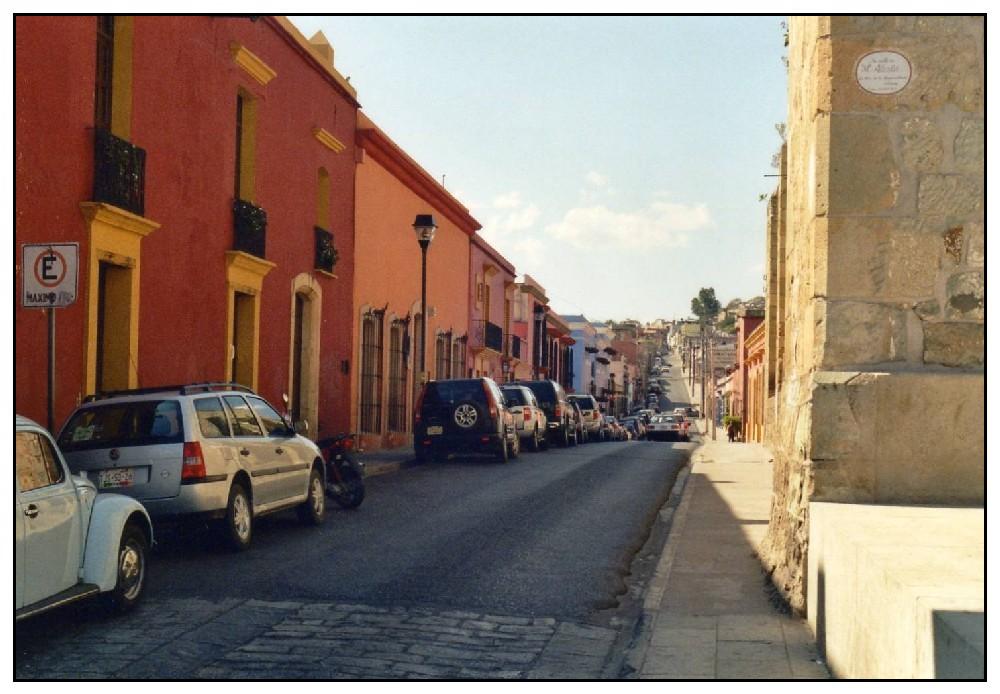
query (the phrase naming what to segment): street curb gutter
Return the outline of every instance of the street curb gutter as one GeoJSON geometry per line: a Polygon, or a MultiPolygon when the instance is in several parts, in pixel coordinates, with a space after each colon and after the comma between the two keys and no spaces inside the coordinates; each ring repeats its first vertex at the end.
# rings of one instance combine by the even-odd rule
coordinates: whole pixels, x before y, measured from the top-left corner
{"type": "Polygon", "coordinates": [[[637,677],[643,664],[653,633],[659,608],[668,583],[678,544],[678,536],[682,532],[690,503],[690,495],[685,495],[686,486],[697,455],[704,445],[703,441],[691,454],[688,464],[681,470],[672,488],[667,501],[659,513],[661,520],[669,524],[667,541],[652,578],[644,591],[641,612],[633,628],[631,637],[625,648],[625,653],[620,671],[617,675],[621,680],[637,677]]]}
{"type": "Polygon", "coordinates": [[[393,473],[416,466],[417,463],[415,459],[398,462],[365,462],[365,478],[393,473]]]}

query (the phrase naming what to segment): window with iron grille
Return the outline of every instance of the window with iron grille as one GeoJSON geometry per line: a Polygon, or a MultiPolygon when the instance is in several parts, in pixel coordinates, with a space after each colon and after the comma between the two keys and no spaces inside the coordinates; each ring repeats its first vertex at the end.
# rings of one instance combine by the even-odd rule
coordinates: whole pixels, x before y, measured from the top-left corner
{"type": "Polygon", "coordinates": [[[360,406],[360,428],[363,433],[382,433],[382,389],[383,323],[384,311],[370,311],[364,315],[362,323],[360,406]]]}
{"type": "Polygon", "coordinates": [[[409,320],[397,320],[392,321],[390,333],[389,360],[388,427],[390,431],[399,432],[406,432],[408,428],[408,419],[406,415],[406,388],[408,373],[407,362],[409,342],[408,329],[409,320]]]}
{"type": "Polygon", "coordinates": [[[436,380],[445,380],[451,378],[450,364],[451,332],[439,334],[436,341],[435,359],[436,363],[436,380]]]}
{"type": "Polygon", "coordinates": [[[97,49],[95,91],[95,128],[106,130],[111,130],[112,98],[113,52],[114,42],[114,15],[98,15],[97,20],[97,49]]]}
{"type": "Polygon", "coordinates": [[[452,344],[451,353],[452,364],[451,367],[452,378],[460,379],[465,377],[465,353],[466,339],[464,336],[454,340],[452,344]]]}

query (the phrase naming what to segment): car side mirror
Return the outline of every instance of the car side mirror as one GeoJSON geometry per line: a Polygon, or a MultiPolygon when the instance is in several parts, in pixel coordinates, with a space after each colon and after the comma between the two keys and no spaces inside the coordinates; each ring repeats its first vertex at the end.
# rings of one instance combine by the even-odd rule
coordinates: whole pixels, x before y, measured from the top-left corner
{"type": "Polygon", "coordinates": [[[309,429],[309,425],[307,420],[295,421],[291,429],[295,434],[304,435],[308,433],[309,429]]]}

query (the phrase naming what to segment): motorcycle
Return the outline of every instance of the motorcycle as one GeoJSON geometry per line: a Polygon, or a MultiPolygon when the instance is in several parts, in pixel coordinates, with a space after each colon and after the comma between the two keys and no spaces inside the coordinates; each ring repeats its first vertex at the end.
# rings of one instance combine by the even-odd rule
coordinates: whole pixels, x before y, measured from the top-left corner
{"type": "Polygon", "coordinates": [[[326,467],[326,495],[342,507],[349,509],[357,508],[364,500],[365,492],[363,481],[364,473],[363,463],[353,460],[348,453],[354,446],[354,434],[339,434],[332,437],[321,439],[316,442],[323,456],[326,467]]]}
{"type": "MultiPolygon", "coordinates": [[[[349,509],[358,508],[364,499],[365,493],[363,480],[364,476],[364,464],[352,459],[349,454],[354,444],[354,434],[343,433],[316,441],[324,461],[326,477],[325,494],[343,508],[349,509]]],[[[283,416],[287,424],[299,434],[305,434],[308,430],[308,423],[304,421],[293,422],[289,408],[289,396],[283,393],[282,397],[286,410],[283,416]]]]}

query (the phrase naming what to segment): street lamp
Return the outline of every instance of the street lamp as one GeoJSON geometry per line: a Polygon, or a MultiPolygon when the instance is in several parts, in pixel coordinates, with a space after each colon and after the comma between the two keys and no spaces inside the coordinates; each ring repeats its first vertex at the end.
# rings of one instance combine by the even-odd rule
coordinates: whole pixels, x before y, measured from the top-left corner
{"type": "Polygon", "coordinates": [[[437,227],[433,215],[427,214],[417,214],[412,226],[421,249],[422,257],[421,300],[421,321],[419,373],[422,380],[426,382],[425,371],[426,335],[427,310],[426,305],[426,263],[427,249],[434,237],[437,227]]]}

